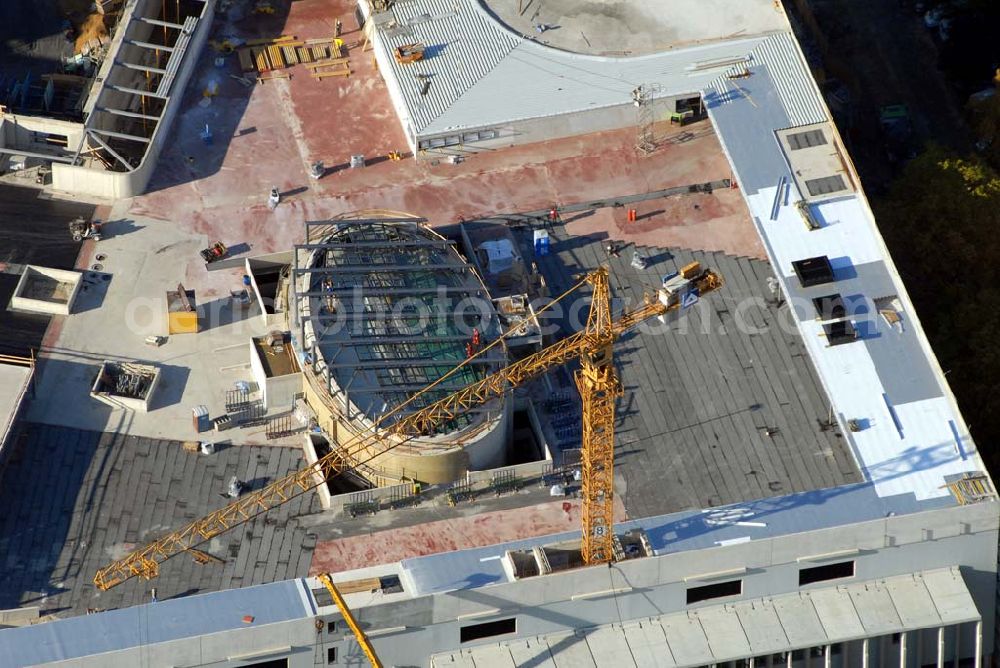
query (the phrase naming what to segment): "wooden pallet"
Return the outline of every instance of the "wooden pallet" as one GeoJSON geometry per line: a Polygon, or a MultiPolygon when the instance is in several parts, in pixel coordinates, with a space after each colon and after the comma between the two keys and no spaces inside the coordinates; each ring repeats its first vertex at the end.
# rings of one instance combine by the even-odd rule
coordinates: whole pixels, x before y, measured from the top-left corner
{"type": "Polygon", "coordinates": [[[337,76],[349,77],[351,73],[350,68],[345,69],[332,71],[325,71],[321,72],[315,71],[312,72],[312,77],[315,78],[320,79],[328,77],[337,76]]]}
{"type": "Polygon", "coordinates": [[[346,64],[349,60],[348,58],[333,58],[313,62],[305,65],[306,68],[313,69],[336,65],[346,64]]]}
{"type": "Polygon", "coordinates": [[[303,64],[314,70],[312,74],[316,75],[315,68],[338,65],[343,65],[343,69],[335,72],[323,72],[323,76],[349,76],[348,58],[343,56],[343,40],[335,37],[304,40],[298,40],[293,36],[283,36],[276,39],[260,39],[250,40],[237,51],[241,69],[245,72],[255,71],[263,73],[284,69],[299,64],[303,64]]]}

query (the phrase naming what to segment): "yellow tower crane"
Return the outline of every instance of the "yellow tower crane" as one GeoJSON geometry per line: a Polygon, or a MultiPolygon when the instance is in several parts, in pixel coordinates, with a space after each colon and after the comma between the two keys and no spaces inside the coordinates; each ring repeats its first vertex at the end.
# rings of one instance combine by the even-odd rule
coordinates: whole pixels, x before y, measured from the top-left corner
{"type": "MultiPolygon", "coordinates": [[[[621,334],[644,321],[680,308],[692,295],[709,293],[723,286],[721,276],[695,262],[686,266],[654,295],[648,295],[644,304],[612,320],[608,270],[603,267],[591,273],[554,301],[553,305],[587,283],[592,287],[590,312],[585,328],[425,407],[402,416],[387,426],[380,427],[423,393],[440,384],[471,361],[467,360],[381,418],[378,422],[307,467],[271,483],[99,569],[92,581],[103,592],[137,575],[149,579],[157,576],[160,564],[318,486],[348,470],[372,460],[415,437],[432,434],[436,428],[472,408],[488,402],[558,366],[579,358],[581,365],[575,379],[583,400],[582,479],[583,504],[582,555],[585,564],[608,563],[613,557],[613,437],[615,400],[622,391],[613,363],[612,346],[621,334]]],[[[499,338],[481,350],[479,356],[503,340],[499,338]]]]}
{"type": "Polygon", "coordinates": [[[319,574],[318,579],[327,589],[373,668],[382,668],[382,664],[376,654],[372,645],[364,631],[357,622],[342,595],[333,582],[330,574],[319,574]]]}

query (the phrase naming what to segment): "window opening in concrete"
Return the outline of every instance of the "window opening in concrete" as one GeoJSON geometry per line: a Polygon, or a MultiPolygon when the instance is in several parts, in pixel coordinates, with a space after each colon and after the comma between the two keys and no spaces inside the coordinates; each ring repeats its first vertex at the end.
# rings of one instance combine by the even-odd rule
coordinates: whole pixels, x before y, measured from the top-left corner
{"type": "Polygon", "coordinates": [[[332,647],[327,649],[327,664],[336,664],[338,657],[338,647],[332,647]]]}
{"type": "Polygon", "coordinates": [[[788,135],[787,138],[791,150],[795,150],[827,144],[825,134],[820,130],[817,129],[788,135]]]}
{"type": "Polygon", "coordinates": [[[799,569],[799,585],[801,586],[836,579],[853,577],[855,572],[855,562],[852,560],[846,561],[799,569]]]}
{"type": "Polygon", "coordinates": [[[328,635],[336,632],[338,624],[337,620],[328,621],[326,625],[328,635]]]}
{"type": "Polygon", "coordinates": [[[805,183],[806,188],[811,196],[815,196],[833,193],[846,190],[847,187],[842,176],[837,175],[806,180],[805,183]]]}
{"type": "Polygon", "coordinates": [[[510,442],[506,463],[510,465],[539,461],[546,458],[539,438],[536,433],[527,410],[514,411],[513,420],[512,438],[510,442]]]}
{"type": "Polygon", "coordinates": [[[460,632],[460,642],[463,643],[475,640],[513,633],[516,633],[516,618],[513,617],[504,619],[461,627],[460,632]]]}
{"type": "Polygon", "coordinates": [[[244,664],[243,668],[288,668],[288,658],[283,658],[281,659],[277,659],[260,662],[257,662],[249,664],[244,664]]]}
{"type": "Polygon", "coordinates": [[[675,112],[680,113],[687,111],[693,111],[697,113],[700,112],[702,102],[700,96],[692,96],[692,97],[677,99],[675,102],[675,112]]]}
{"type": "Polygon", "coordinates": [[[687,605],[711,599],[740,595],[742,592],[742,580],[734,580],[689,588],[687,591],[687,605]]]}
{"type": "Polygon", "coordinates": [[[318,607],[323,607],[333,605],[334,603],[333,599],[328,590],[325,587],[317,589],[311,589],[311,591],[318,607]]]}

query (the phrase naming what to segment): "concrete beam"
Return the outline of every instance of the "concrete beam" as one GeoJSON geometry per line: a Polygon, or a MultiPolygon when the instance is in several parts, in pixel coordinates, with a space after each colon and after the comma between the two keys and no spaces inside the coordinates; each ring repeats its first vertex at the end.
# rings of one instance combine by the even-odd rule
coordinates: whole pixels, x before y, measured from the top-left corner
{"type": "Polygon", "coordinates": [[[156,97],[155,92],[153,91],[146,91],[112,84],[108,84],[106,87],[110,89],[135,95],[145,97],[156,97]]]}
{"type": "Polygon", "coordinates": [[[175,48],[162,45],[153,44],[151,43],[134,40],[125,40],[126,43],[152,50],[161,50],[169,52],[172,52],[175,48]]]}
{"type": "Polygon", "coordinates": [[[344,368],[372,369],[404,367],[454,367],[465,360],[468,365],[488,366],[497,364],[498,360],[491,360],[479,358],[468,360],[462,359],[424,360],[400,359],[390,359],[349,363],[328,364],[327,367],[335,369],[344,368]]]}
{"type": "Polygon", "coordinates": [[[141,137],[129,134],[94,128],[90,128],[87,130],[91,133],[98,133],[107,136],[149,144],[151,140],[149,138],[141,137]]]}
{"type": "Polygon", "coordinates": [[[166,70],[164,69],[122,61],[115,61],[115,65],[134,70],[159,74],[165,74],[166,70]]]}
{"type": "Polygon", "coordinates": [[[429,239],[417,241],[400,241],[396,242],[386,241],[365,241],[351,242],[335,241],[324,243],[308,243],[296,245],[296,250],[321,250],[361,248],[385,248],[389,249],[400,248],[439,247],[444,248],[454,246],[455,242],[448,240],[436,240],[429,239]]]}
{"type": "Polygon", "coordinates": [[[436,271],[457,271],[471,269],[471,265],[454,263],[447,264],[415,265],[385,264],[351,265],[337,265],[325,267],[315,267],[296,270],[295,274],[323,274],[354,273],[401,272],[436,271]]]}
{"type": "Polygon", "coordinates": [[[105,150],[120,162],[129,171],[133,171],[133,166],[99,137],[88,130],[87,135],[94,140],[105,150]]]}
{"type": "Polygon", "coordinates": [[[324,297],[332,295],[349,295],[355,292],[363,297],[391,296],[395,297],[446,294],[464,294],[472,296],[479,296],[483,289],[474,287],[450,286],[437,285],[424,288],[369,288],[361,286],[353,286],[334,289],[330,291],[312,291],[300,293],[296,293],[296,297],[324,297]]]}
{"type": "Polygon", "coordinates": [[[144,17],[140,17],[137,19],[141,22],[153,25],[166,27],[175,29],[180,30],[184,28],[183,25],[151,18],[144,17]]]}
{"type": "Polygon", "coordinates": [[[49,160],[71,164],[75,164],[75,159],[70,156],[59,156],[22,150],[10,147],[0,147],[0,155],[22,155],[28,157],[49,160]]]}
{"type": "Polygon", "coordinates": [[[160,117],[128,111],[103,107],[96,107],[95,111],[105,112],[113,115],[139,119],[156,122],[160,121],[160,117]]]}

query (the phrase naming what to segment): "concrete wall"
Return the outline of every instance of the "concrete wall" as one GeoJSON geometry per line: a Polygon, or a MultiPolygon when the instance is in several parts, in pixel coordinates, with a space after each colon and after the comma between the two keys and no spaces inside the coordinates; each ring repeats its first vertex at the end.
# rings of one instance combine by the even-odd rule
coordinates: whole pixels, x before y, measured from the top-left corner
{"type": "MultiPolygon", "coordinates": [[[[460,644],[460,627],[514,616],[517,620],[517,633],[502,636],[503,641],[656,616],[742,599],[753,599],[957,565],[983,617],[983,653],[989,655],[993,649],[994,602],[996,582],[999,503],[989,502],[886,518],[865,523],[622,562],[610,567],[598,566],[506,583],[353,608],[354,614],[371,639],[384,666],[428,666],[431,654],[496,642],[495,638],[460,644]],[[693,584],[683,580],[734,569],[744,569],[742,595],[686,606],[686,589],[693,584]],[[839,557],[856,561],[855,578],[798,586],[799,560],[855,549],[853,554],[839,557]],[[616,595],[579,598],[580,594],[598,593],[615,589],[616,595]]],[[[321,607],[316,618],[217,633],[186,640],[150,645],[54,665],[88,668],[114,668],[138,665],[236,667],[258,661],[287,657],[292,668],[327,665],[327,649],[337,647],[339,660],[334,665],[357,665],[361,653],[334,605],[321,607]],[[328,622],[339,622],[334,632],[326,629],[328,622]],[[316,620],[324,622],[324,629],[317,633],[316,620]]],[[[908,666],[920,666],[919,657],[935,657],[934,633],[910,634],[908,666]]],[[[962,626],[961,653],[968,658],[974,651],[974,624],[962,626]]],[[[882,642],[882,663],[895,657],[891,643],[882,642]]],[[[412,590],[413,584],[403,571],[403,586],[412,590]]],[[[955,646],[949,635],[949,652],[955,646]]]]}
{"type": "Polygon", "coordinates": [[[39,153],[51,153],[55,155],[65,155],[65,150],[43,141],[36,141],[36,133],[62,135],[67,137],[67,144],[70,148],[78,145],[83,135],[83,124],[64,120],[46,118],[37,116],[25,116],[5,112],[0,115],[0,147],[10,148],[39,153]]]}
{"type": "MultiPolygon", "coordinates": [[[[802,589],[828,587],[840,582],[871,579],[958,564],[982,616],[984,629],[993,629],[997,563],[998,503],[987,503],[896,517],[863,524],[623,562],[610,569],[600,566],[472,590],[457,590],[432,597],[363,608],[354,612],[368,630],[398,629],[373,639],[386,665],[428,665],[414,660],[445,649],[493,643],[490,639],[464,645],[458,643],[461,625],[486,621],[514,616],[518,617],[518,633],[503,640],[665,614],[699,606],[686,606],[686,577],[746,567],[742,598],[749,599],[799,591],[797,559],[856,548],[856,568],[855,579],[820,583],[802,589]],[[570,596],[622,588],[618,596],[571,601],[570,596]]],[[[972,654],[973,628],[969,625],[962,640],[965,655],[972,654]]],[[[992,651],[992,633],[984,633],[984,654],[992,651]]],[[[701,605],[717,605],[719,599],[701,605]]]]}
{"type": "MultiPolygon", "coordinates": [[[[495,139],[483,140],[437,149],[427,149],[426,154],[451,154],[474,153],[479,150],[493,149],[624,128],[635,128],[637,132],[637,110],[633,103],[624,103],[618,106],[584,110],[575,113],[528,119],[497,126],[486,126],[476,129],[466,129],[464,133],[493,129],[499,134],[495,139]]],[[[667,121],[678,100],[696,96],[697,92],[656,99],[654,112],[657,123],[667,121]]],[[[418,141],[423,141],[448,134],[419,135],[418,141]]]]}
{"type": "Polygon", "coordinates": [[[69,315],[72,311],[73,302],[80,289],[82,276],[80,272],[57,269],[32,265],[26,265],[16,286],[9,305],[10,309],[53,315],[69,315]],[[66,292],[66,301],[58,301],[54,299],[36,298],[32,297],[28,291],[29,283],[44,277],[52,281],[60,283],[66,292]]]}
{"type": "Polygon", "coordinates": [[[250,364],[254,381],[261,390],[263,403],[266,409],[284,409],[291,410],[297,395],[303,394],[303,378],[302,373],[298,372],[281,376],[268,377],[255,346],[251,343],[249,347],[250,364]]]}
{"type": "Polygon", "coordinates": [[[266,298],[262,294],[258,279],[258,272],[271,272],[291,265],[293,261],[293,251],[288,251],[246,258],[245,265],[246,275],[250,277],[251,283],[250,289],[256,306],[259,310],[258,315],[265,327],[285,330],[289,328],[288,313],[289,306],[287,293],[284,296],[283,311],[268,314],[266,308],[274,308],[279,300],[266,298]]]}
{"type": "Polygon", "coordinates": [[[137,648],[46,664],[63,668],[133,668],[137,666],[237,668],[268,660],[287,657],[289,668],[310,668],[317,665],[313,649],[317,634],[312,621],[307,619],[229,631],[158,644],[146,644],[137,648]]]}
{"type": "MultiPolygon", "coordinates": [[[[206,0],[203,12],[171,88],[171,95],[165,106],[160,120],[140,164],[131,172],[115,172],[57,163],[53,164],[52,183],[53,189],[79,194],[112,199],[133,197],[144,192],[151,178],[163,146],[170,135],[172,123],[177,115],[186,86],[199,63],[199,56],[209,34],[215,10],[215,0],[206,0]]],[[[122,93],[110,91],[91,96],[90,106],[97,103],[99,94],[109,96],[100,98],[101,103],[127,110],[129,101],[115,97],[133,98],[122,93]]],[[[135,39],[142,39],[141,33],[148,35],[153,26],[140,23],[129,36],[135,39]]],[[[155,0],[139,0],[136,5],[137,11],[155,0]]],[[[114,37],[119,41],[124,37],[119,34],[114,37]]],[[[111,57],[104,62],[110,66],[111,57]]]]}
{"type": "MultiPolygon", "coordinates": [[[[407,110],[402,93],[394,77],[383,74],[383,80],[386,84],[397,118],[400,123],[410,151],[415,155],[417,154],[416,140],[412,122],[407,110]]],[[[392,68],[387,49],[381,35],[371,24],[368,20],[370,12],[369,2],[359,0],[358,5],[366,19],[365,32],[374,45],[373,52],[379,72],[384,73],[392,73],[392,68]]]]}
{"type": "Polygon", "coordinates": [[[263,400],[266,409],[291,410],[298,395],[302,395],[303,387],[303,380],[301,372],[283,376],[267,378],[262,387],[263,400]]]}

